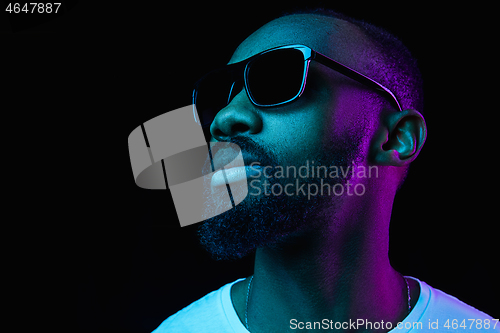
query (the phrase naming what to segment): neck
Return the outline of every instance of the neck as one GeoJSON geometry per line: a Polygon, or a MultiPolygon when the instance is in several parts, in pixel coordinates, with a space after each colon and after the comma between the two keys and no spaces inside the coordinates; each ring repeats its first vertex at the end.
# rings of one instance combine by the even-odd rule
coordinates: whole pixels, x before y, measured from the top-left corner
{"type": "MultiPolygon", "coordinates": [[[[265,331],[281,332],[294,330],[293,323],[321,322],[325,319],[334,324],[364,319],[373,323],[392,322],[392,328],[407,315],[407,293],[406,284],[403,277],[391,267],[388,256],[388,220],[383,223],[380,219],[390,219],[390,213],[384,216],[373,211],[361,213],[358,209],[356,214],[345,214],[341,221],[336,217],[329,218],[343,222],[315,223],[318,227],[291,238],[276,246],[259,248],[256,253],[253,279],[247,309],[249,327],[251,332],[259,332],[259,327],[266,327],[265,331]],[[362,220],[359,216],[371,216],[370,220],[362,220]],[[356,220],[351,220],[345,216],[356,216],[356,220]],[[386,227],[376,229],[374,225],[386,227]]],[[[370,331],[360,326],[359,332],[370,331]]],[[[387,329],[376,332],[390,331],[387,329]]]]}

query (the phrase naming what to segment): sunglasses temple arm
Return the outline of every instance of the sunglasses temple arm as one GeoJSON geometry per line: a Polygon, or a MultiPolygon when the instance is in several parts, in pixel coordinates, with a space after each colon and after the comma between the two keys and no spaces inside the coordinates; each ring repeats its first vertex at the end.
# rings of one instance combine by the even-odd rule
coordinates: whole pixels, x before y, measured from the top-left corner
{"type": "Polygon", "coordinates": [[[312,55],[312,59],[360,83],[373,89],[379,90],[389,98],[393,100],[399,111],[402,111],[401,105],[393,93],[387,88],[377,82],[354,70],[337,62],[318,52],[314,51],[312,55]]]}
{"type": "Polygon", "coordinates": [[[200,126],[202,125],[200,119],[199,119],[195,103],[196,103],[196,89],[193,89],[192,100],[193,115],[195,120],[200,126]]]}

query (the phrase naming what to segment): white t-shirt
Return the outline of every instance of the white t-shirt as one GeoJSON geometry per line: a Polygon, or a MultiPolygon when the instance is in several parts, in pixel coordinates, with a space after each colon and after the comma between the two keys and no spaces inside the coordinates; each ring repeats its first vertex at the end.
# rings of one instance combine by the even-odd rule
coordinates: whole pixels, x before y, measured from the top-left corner
{"type": "MultiPolygon", "coordinates": [[[[430,333],[459,332],[463,333],[474,332],[500,332],[500,322],[488,315],[437,289],[431,287],[427,284],[412,277],[405,277],[417,281],[420,286],[420,295],[418,300],[411,312],[405,319],[389,332],[406,333],[426,332],[430,333]]],[[[160,325],[153,333],[248,333],[248,331],[240,320],[233,306],[230,295],[232,285],[244,279],[240,279],[228,284],[196,301],[165,320],[160,325]]],[[[326,332],[341,329],[348,330],[356,328],[370,328],[369,323],[355,321],[338,323],[326,319],[320,322],[308,322],[290,321],[290,326],[285,328],[298,332],[310,329],[326,332]]],[[[388,325],[374,322],[370,326],[376,329],[378,325],[388,325]]]]}

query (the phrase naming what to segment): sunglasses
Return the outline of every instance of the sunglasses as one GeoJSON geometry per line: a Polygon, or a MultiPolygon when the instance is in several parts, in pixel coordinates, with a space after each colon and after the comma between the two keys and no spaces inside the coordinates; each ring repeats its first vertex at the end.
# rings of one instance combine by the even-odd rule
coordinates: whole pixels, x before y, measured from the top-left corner
{"type": "Polygon", "coordinates": [[[314,60],[368,87],[378,91],[385,97],[400,111],[403,111],[395,95],[387,88],[377,82],[354,70],[347,67],[304,45],[287,45],[266,50],[238,63],[227,65],[220,69],[215,70],[202,77],[195,85],[193,92],[194,118],[204,128],[209,128],[219,111],[229,104],[234,97],[244,87],[251,103],[261,108],[273,107],[293,102],[304,93],[310,60],[314,60]]]}

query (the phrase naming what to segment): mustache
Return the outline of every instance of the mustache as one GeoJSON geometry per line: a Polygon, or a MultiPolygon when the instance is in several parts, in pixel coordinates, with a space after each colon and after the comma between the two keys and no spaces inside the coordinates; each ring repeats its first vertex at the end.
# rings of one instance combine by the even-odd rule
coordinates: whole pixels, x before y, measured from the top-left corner
{"type": "Polygon", "coordinates": [[[259,144],[249,137],[239,136],[235,136],[226,141],[220,141],[214,141],[215,145],[208,144],[209,151],[203,164],[203,176],[214,171],[214,157],[220,149],[224,149],[228,147],[225,143],[237,145],[240,149],[246,166],[250,166],[251,162],[259,162],[261,166],[274,166],[278,165],[278,160],[275,154],[270,150],[259,144]],[[222,145],[217,145],[218,142],[222,145]]]}
{"type": "Polygon", "coordinates": [[[278,165],[278,160],[276,155],[269,149],[265,148],[261,145],[256,142],[252,139],[248,137],[242,136],[236,136],[230,138],[229,142],[235,144],[240,147],[245,160],[245,156],[250,156],[258,162],[259,162],[261,166],[274,166],[278,165]]]}

